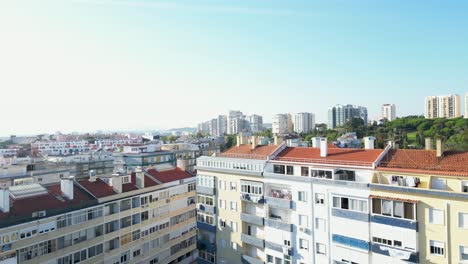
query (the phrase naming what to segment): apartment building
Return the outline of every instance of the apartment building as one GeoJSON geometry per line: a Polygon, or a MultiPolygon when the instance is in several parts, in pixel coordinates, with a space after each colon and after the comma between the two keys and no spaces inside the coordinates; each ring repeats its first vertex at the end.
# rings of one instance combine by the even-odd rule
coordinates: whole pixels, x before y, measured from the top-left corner
{"type": "Polygon", "coordinates": [[[309,113],[303,112],[304,113],[299,113],[295,114],[294,119],[294,132],[299,133],[306,133],[312,131],[315,127],[315,116],[313,113],[309,113]]]}
{"type": "Polygon", "coordinates": [[[191,263],[197,258],[196,243],[195,176],[176,168],[163,171],[137,169],[133,174],[102,176],[79,180],[69,177],[63,178],[59,184],[29,184],[14,186],[0,190],[0,263],[39,263],[58,264],[81,263],[150,263],[191,263]]]}
{"type": "Polygon", "coordinates": [[[386,119],[388,121],[392,121],[396,119],[396,105],[394,104],[383,104],[381,108],[381,114],[382,118],[386,119]]]}
{"type": "Polygon", "coordinates": [[[87,141],[81,140],[83,141],[37,141],[31,144],[32,151],[36,151],[41,154],[63,155],[74,154],[81,152],[86,152],[90,150],[90,145],[87,141]]]}
{"type": "Polygon", "coordinates": [[[272,133],[277,134],[287,134],[292,133],[294,128],[293,126],[293,122],[291,114],[278,114],[273,117],[272,129],[272,133]]]}
{"type": "Polygon", "coordinates": [[[381,162],[370,186],[371,190],[371,226],[373,263],[405,263],[409,261],[416,263],[468,263],[468,152],[443,152],[440,148],[443,143],[437,142],[437,150],[391,150],[381,162]],[[393,260],[399,258],[399,262],[393,260]]]}
{"type": "Polygon", "coordinates": [[[425,98],[425,118],[456,118],[461,116],[460,109],[460,96],[456,94],[450,94],[452,95],[438,96],[429,96],[425,98]]]}
{"type": "Polygon", "coordinates": [[[367,108],[365,107],[353,105],[342,105],[338,104],[329,108],[328,113],[328,129],[333,129],[337,127],[342,126],[347,122],[353,118],[359,118],[363,119],[365,125],[368,121],[368,115],[367,108]]]}
{"type": "Polygon", "coordinates": [[[175,153],[173,151],[163,150],[161,149],[162,147],[160,143],[152,143],[150,144],[133,144],[125,145],[122,152],[114,153],[114,171],[117,172],[125,173],[134,169],[139,166],[154,166],[158,165],[167,166],[174,166],[176,163],[175,153]]]}

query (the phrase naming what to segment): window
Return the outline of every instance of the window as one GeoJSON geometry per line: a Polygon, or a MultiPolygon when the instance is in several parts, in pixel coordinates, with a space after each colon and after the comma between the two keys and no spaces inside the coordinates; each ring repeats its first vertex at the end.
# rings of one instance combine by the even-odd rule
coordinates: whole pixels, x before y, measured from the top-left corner
{"type": "Polygon", "coordinates": [[[308,250],[309,246],[309,241],[305,239],[299,239],[299,243],[300,249],[308,250]]]}
{"type": "Polygon", "coordinates": [[[307,167],[301,167],[301,176],[309,176],[309,168],[307,167]]]}
{"type": "Polygon", "coordinates": [[[263,183],[259,182],[245,181],[241,181],[241,192],[246,193],[258,195],[263,195],[263,183]]]}
{"type": "Polygon", "coordinates": [[[226,190],[226,182],[222,180],[219,180],[219,189],[224,190],[226,190]]]}
{"type": "Polygon", "coordinates": [[[317,254],[326,254],[326,248],[325,244],[320,243],[316,243],[316,250],[317,254]]]}
{"type": "Polygon", "coordinates": [[[386,245],[392,246],[392,240],[388,239],[381,238],[377,237],[373,237],[372,240],[373,242],[386,245]]]}
{"type": "Polygon", "coordinates": [[[299,215],[299,225],[305,227],[309,226],[308,225],[308,216],[306,215],[299,215]]]}
{"type": "Polygon", "coordinates": [[[461,228],[468,229],[468,213],[464,213],[460,212],[459,215],[459,227],[461,228]]]}
{"type": "Polygon", "coordinates": [[[304,191],[299,191],[298,194],[298,200],[303,202],[307,202],[307,193],[304,191]]]}
{"type": "Polygon", "coordinates": [[[291,264],[291,256],[287,255],[283,255],[285,256],[282,258],[284,258],[284,262],[282,263],[287,264],[291,264]]]}
{"type": "Polygon", "coordinates": [[[372,198],[372,214],[378,214],[393,217],[415,220],[415,214],[414,210],[415,204],[406,202],[395,201],[376,198],[372,198]]]}
{"type": "Polygon", "coordinates": [[[237,250],[237,243],[231,241],[231,247],[233,250],[237,250]]]}
{"type": "Polygon", "coordinates": [[[237,211],[237,203],[233,201],[231,201],[230,204],[230,209],[233,211],[237,211]]]}
{"type": "Polygon", "coordinates": [[[285,239],[283,244],[286,246],[290,247],[291,246],[291,242],[292,241],[288,240],[285,239]]]}
{"type": "Polygon", "coordinates": [[[237,186],[236,182],[230,182],[230,190],[232,191],[236,191],[237,187],[237,186]]]}
{"type": "Polygon", "coordinates": [[[402,218],[403,216],[403,202],[393,201],[393,213],[394,217],[402,218]]]}
{"type": "Polygon", "coordinates": [[[286,166],[286,174],[289,175],[293,175],[294,173],[294,167],[292,166],[286,166]]]}
{"type": "Polygon", "coordinates": [[[213,176],[197,175],[197,185],[202,186],[213,188],[215,187],[215,178],[213,176]]]}
{"type": "Polygon", "coordinates": [[[468,260],[468,247],[466,246],[460,246],[459,251],[460,249],[460,260],[463,261],[464,261],[468,260]]]}
{"type": "Polygon", "coordinates": [[[224,228],[225,226],[226,228],[226,221],[224,219],[220,219],[220,226],[224,228]]]}
{"type": "Polygon", "coordinates": [[[429,220],[431,224],[435,224],[442,225],[444,224],[444,212],[445,211],[441,210],[430,208],[429,211],[429,220]]]}
{"type": "Polygon", "coordinates": [[[207,205],[211,206],[215,205],[213,203],[213,197],[211,196],[200,194],[198,194],[197,197],[198,203],[204,204],[207,205]]]}
{"type": "Polygon", "coordinates": [[[462,181],[461,186],[462,184],[461,191],[467,193],[468,193],[468,181],[462,181]]]}
{"type": "Polygon", "coordinates": [[[435,255],[444,256],[444,243],[442,242],[431,240],[430,241],[430,254],[435,255]]]}
{"type": "Polygon", "coordinates": [[[275,263],[273,262],[274,260],[274,259],[272,255],[267,255],[267,263],[275,263]]]}
{"type": "Polygon", "coordinates": [[[222,209],[226,209],[226,201],[221,199],[219,201],[219,207],[222,209]]]}
{"type": "Polygon", "coordinates": [[[442,178],[432,178],[431,181],[431,189],[444,190],[446,190],[447,189],[446,184],[446,180],[442,178]]]}
{"type": "Polygon", "coordinates": [[[237,222],[235,222],[231,221],[231,228],[233,232],[237,232],[238,228],[237,230],[237,222]]]}
{"type": "Polygon", "coordinates": [[[314,177],[323,178],[332,179],[332,171],[318,170],[311,170],[311,176],[314,177]]]}
{"type": "Polygon", "coordinates": [[[382,200],[382,214],[388,216],[392,216],[392,201],[390,200],[382,200]]]}
{"type": "Polygon", "coordinates": [[[274,173],[279,174],[285,174],[285,166],[283,165],[274,165],[273,167],[274,173]]]}
{"type": "Polygon", "coordinates": [[[315,196],[315,203],[318,204],[324,204],[324,198],[325,198],[324,194],[318,193],[316,193],[315,196]]]}
{"type": "Polygon", "coordinates": [[[326,229],[326,223],[325,219],[320,218],[316,218],[315,221],[315,227],[317,230],[324,231],[325,233],[326,229]]]}
{"type": "Polygon", "coordinates": [[[397,240],[395,240],[394,239],[393,244],[395,247],[400,247],[401,249],[402,245],[402,242],[397,240]]]}

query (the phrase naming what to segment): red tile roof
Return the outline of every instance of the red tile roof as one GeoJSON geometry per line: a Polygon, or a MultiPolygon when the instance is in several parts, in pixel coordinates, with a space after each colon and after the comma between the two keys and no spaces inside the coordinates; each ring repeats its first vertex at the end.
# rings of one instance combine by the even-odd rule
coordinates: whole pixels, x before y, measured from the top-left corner
{"type": "MultiPolygon", "coordinates": [[[[151,169],[146,172],[156,179],[161,182],[164,183],[180,180],[192,177],[194,177],[193,175],[187,172],[182,170],[179,168],[175,168],[175,169],[163,171],[159,171],[152,169],[151,169]]],[[[146,185],[146,180],[145,182],[145,187],[146,185]]]]}
{"type": "Polygon", "coordinates": [[[112,187],[100,179],[98,177],[95,182],[91,182],[87,179],[78,181],[79,184],[89,192],[93,195],[98,198],[102,198],[108,196],[116,194],[112,187]]]}
{"type": "Polygon", "coordinates": [[[258,146],[254,149],[252,149],[252,145],[248,144],[244,144],[246,145],[234,146],[232,147],[222,153],[221,152],[221,156],[228,157],[235,157],[239,158],[246,157],[244,158],[262,159],[266,159],[266,157],[272,154],[279,147],[275,145],[260,145],[258,146]]]}
{"type": "Polygon", "coordinates": [[[78,206],[94,199],[91,196],[83,190],[74,185],[74,199],[70,200],[64,197],[61,191],[60,184],[53,184],[55,185],[46,186],[48,193],[43,195],[28,197],[20,199],[11,199],[10,204],[10,213],[0,213],[0,220],[9,217],[32,217],[32,213],[45,210],[56,210],[65,209],[78,206]]]}
{"type": "Polygon", "coordinates": [[[432,150],[417,150],[403,149],[401,150],[390,150],[386,156],[382,160],[379,166],[379,169],[389,171],[395,171],[395,169],[402,170],[409,172],[420,173],[427,173],[439,175],[456,176],[468,176],[468,152],[445,152],[442,157],[436,157],[436,151],[432,150]]]}
{"type": "Polygon", "coordinates": [[[328,148],[328,152],[327,157],[320,157],[320,148],[300,147],[286,147],[274,160],[284,161],[329,164],[343,165],[358,166],[371,166],[383,152],[381,149],[374,149],[370,150],[366,149],[338,148],[328,148]]]}
{"type": "MultiPolygon", "coordinates": [[[[146,175],[145,174],[144,180],[145,188],[147,187],[151,187],[156,185],[159,184],[152,179],[146,175]]],[[[136,185],[136,175],[134,171],[131,175],[131,183],[136,189],[135,183],[136,185]]]]}

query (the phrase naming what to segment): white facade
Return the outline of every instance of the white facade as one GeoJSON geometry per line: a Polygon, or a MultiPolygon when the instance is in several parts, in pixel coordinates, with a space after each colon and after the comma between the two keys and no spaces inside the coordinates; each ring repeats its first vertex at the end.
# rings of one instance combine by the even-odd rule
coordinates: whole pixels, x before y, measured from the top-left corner
{"type": "Polygon", "coordinates": [[[388,120],[388,121],[392,121],[396,119],[396,108],[395,104],[383,104],[381,108],[382,113],[382,117],[388,120]]]}
{"type": "Polygon", "coordinates": [[[261,132],[263,129],[263,120],[262,116],[257,115],[253,114],[255,115],[248,116],[247,119],[250,125],[250,131],[253,133],[261,132]]]}
{"type": "Polygon", "coordinates": [[[303,112],[304,113],[299,113],[295,114],[294,119],[294,131],[298,133],[306,133],[312,131],[315,127],[315,116],[313,113],[309,113],[303,112]]]}
{"type": "Polygon", "coordinates": [[[460,109],[460,96],[456,94],[450,94],[452,95],[438,96],[429,96],[425,98],[425,118],[455,118],[461,116],[460,109]]]}
{"type": "Polygon", "coordinates": [[[36,150],[42,154],[62,155],[69,154],[73,154],[79,152],[86,152],[90,150],[90,145],[87,141],[84,140],[80,141],[37,141],[31,144],[32,149],[36,150]]]}
{"type": "Polygon", "coordinates": [[[243,113],[240,111],[236,111],[230,110],[227,119],[227,134],[236,134],[242,131],[242,125],[243,113]]]}
{"type": "Polygon", "coordinates": [[[216,136],[222,136],[227,133],[227,116],[225,115],[219,115],[217,119],[217,132],[216,136]]]}
{"type": "Polygon", "coordinates": [[[292,132],[291,127],[292,120],[291,119],[289,114],[278,114],[273,117],[272,129],[272,133],[277,134],[285,134],[290,133],[292,132]]]}

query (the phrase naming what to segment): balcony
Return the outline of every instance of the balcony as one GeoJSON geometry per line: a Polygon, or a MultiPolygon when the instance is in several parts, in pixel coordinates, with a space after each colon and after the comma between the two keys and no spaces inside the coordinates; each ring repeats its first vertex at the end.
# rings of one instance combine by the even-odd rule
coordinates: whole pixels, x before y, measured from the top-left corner
{"type": "Polygon", "coordinates": [[[264,224],[264,218],[262,217],[249,214],[245,213],[242,213],[241,216],[241,220],[244,222],[256,225],[263,226],[264,224]]]}
{"type": "Polygon", "coordinates": [[[280,219],[270,216],[270,218],[265,219],[265,226],[266,226],[281,230],[288,232],[293,232],[293,225],[289,223],[285,222],[280,219]]]}
{"type": "Polygon", "coordinates": [[[266,241],[265,244],[265,248],[273,250],[281,253],[285,255],[293,256],[293,249],[289,247],[280,245],[278,244],[266,241]]]}
{"type": "Polygon", "coordinates": [[[197,222],[197,228],[199,228],[199,229],[214,233],[216,232],[216,226],[211,225],[206,223],[201,222],[197,222]]]}
{"type": "Polygon", "coordinates": [[[200,211],[202,211],[212,214],[216,214],[216,207],[214,206],[209,205],[205,204],[198,204],[198,206],[197,206],[200,211]]]}
{"type": "Polygon", "coordinates": [[[216,195],[216,188],[212,187],[209,187],[197,185],[196,188],[197,193],[212,195],[216,195]]]}
{"type": "Polygon", "coordinates": [[[287,209],[291,209],[293,208],[293,204],[291,200],[278,198],[271,197],[267,196],[265,199],[267,204],[273,206],[287,209]]]}
{"type": "Polygon", "coordinates": [[[215,242],[211,242],[206,239],[202,238],[203,237],[198,237],[198,242],[197,246],[199,250],[204,250],[212,253],[216,252],[216,244],[215,242]]]}
{"type": "Polygon", "coordinates": [[[257,258],[252,257],[247,255],[242,255],[242,263],[245,264],[264,264],[265,262],[257,258]]]}
{"type": "Polygon", "coordinates": [[[241,193],[240,199],[243,201],[249,202],[262,204],[265,203],[264,197],[262,195],[258,195],[246,193],[241,193]]]}
{"type": "Polygon", "coordinates": [[[374,243],[372,243],[371,246],[371,251],[374,253],[383,255],[388,256],[392,256],[396,259],[398,259],[409,262],[410,263],[418,263],[419,261],[419,253],[399,248],[391,247],[386,245],[382,245],[374,243]]]}
{"type": "Polygon", "coordinates": [[[246,234],[241,234],[241,241],[248,244],[252,245],[259,248],[264,248],[264,240],[256,237],[255,236],[251,236],[246,234]]]}

